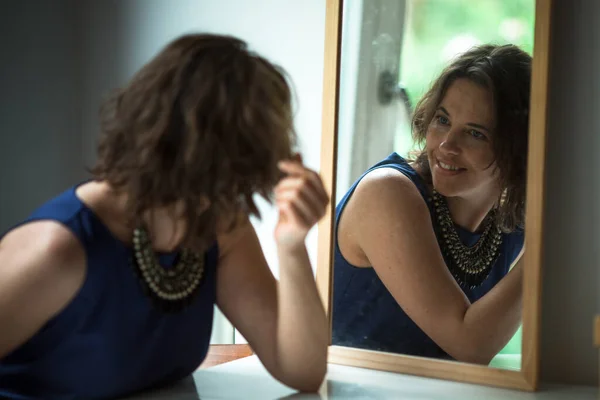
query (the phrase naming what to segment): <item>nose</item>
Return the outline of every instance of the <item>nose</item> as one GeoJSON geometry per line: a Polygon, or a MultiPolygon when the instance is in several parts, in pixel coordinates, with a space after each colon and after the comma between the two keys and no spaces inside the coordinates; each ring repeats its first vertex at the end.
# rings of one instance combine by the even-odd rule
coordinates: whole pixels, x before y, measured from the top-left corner
{"type": "Polygon", "coordinates": [[[458,155],[461,151],[459,140],[459,133],[458,129],[449,129],[446,134],[442,141],[441,140],[439,147],[441,151],[445,154],[450,155],[458,155]]]}

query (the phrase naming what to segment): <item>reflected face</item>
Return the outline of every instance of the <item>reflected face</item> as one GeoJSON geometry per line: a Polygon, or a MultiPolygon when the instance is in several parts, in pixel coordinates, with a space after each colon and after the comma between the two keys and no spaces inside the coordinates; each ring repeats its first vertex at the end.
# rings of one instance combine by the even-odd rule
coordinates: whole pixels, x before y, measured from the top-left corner
{"type": "Polygon", "coordinates": [[[434,187],[439,193],[447,197],[484,198],[492,195],[497,197],[500,193],[499,179],[499,171],[496,166],[492,143],[496,119],[492,92],[464,77],[456,80],[449,86],[428,127],[426,138],[426,149],[434,187]]]}

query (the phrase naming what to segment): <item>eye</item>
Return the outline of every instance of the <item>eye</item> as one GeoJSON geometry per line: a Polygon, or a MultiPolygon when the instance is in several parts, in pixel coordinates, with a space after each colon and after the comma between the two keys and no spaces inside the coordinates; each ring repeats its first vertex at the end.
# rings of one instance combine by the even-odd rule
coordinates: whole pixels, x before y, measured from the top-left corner
{"type": "Polygon", "coordinates": [[[475,138],[480,140],[484,140],[488,138],[482,133],[476,130],[472,129],[469,132],[469,134],[475,138]]]}
{"type": "Polygon", "coordinates": [[[439,115],[436,117],[439,124],[440,123],[442,125],[448,125],[450,121],[449,120],[448,118],[443,115],[439,115]]]}

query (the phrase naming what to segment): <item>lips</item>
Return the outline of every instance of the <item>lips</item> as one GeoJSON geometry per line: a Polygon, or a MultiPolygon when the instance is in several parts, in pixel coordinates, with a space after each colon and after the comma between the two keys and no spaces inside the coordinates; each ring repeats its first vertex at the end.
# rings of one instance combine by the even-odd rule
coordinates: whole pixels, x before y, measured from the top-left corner
{"type": "Polygon", "coordinates": [[[436,165],[440,170],[444,172],[453,174],[458,173],[465,170],[465,168],[463,168],[457,165],[447,161],[445,162],[441,160],[436,158],[436,165]]]}

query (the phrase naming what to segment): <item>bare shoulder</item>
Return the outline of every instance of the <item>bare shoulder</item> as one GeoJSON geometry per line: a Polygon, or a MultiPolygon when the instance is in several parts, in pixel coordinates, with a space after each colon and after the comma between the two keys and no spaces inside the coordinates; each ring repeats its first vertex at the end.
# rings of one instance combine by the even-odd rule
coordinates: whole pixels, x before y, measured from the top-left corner
{"type": "Polygon", "coordinates": [[[26,224],[11,231],[0,242],[0,326],[9,327],[0,333],[0,358],[24,342],[33,335],[49,320],[60,312],[74,297],[83,284],[86,272],[85,253],[77,238],[65,227],[55,222],[43,221],[26,224]]]}
{"type": "Polygon", "coordinates": [[[404,205],[415,206],[419,204],[426,205],[419,191],[413,182],[404,174],[392,168],[379,168],[368,173],[357,186],[354,196],[362,199],[366,198],[371,201],[381,198],[385,202],[390,197],[404,205]]]}
{"type": "MultiPolygon", "coordinates": [[[[19,264],[25,265],[38,264],[34,261],[42,261],[48,267],[55,265],[77,265],[85,264],[85,254],[79,241],[68,228],[55,221],[44,220],[25,224],[9,232],[0,242],[0,256],[4,261],[13,260],[20,260],[19,264]]],[[[13,263],[5,262],[0,264],[6,267],[13,263]]]]}
{"type": "Polygon", "coordinates": [[[427,205],[417,187],[407,176],[392,168],[380,168],[370,172],[360,181],[345,208],[338,223],[337,239],[341,252],[348,261],[356,266],[372,266],[372,261],[366,253],[365,242],[370,242],[381,233],[397,234],[422,225],[427,230],[430,226],[430,216],[427,205]]]}
{"type": "Polygon", "coordinates": [[[51,221],[37,221],[20,226],[7,234],[0,242],[0,280],[7,282],[19,283],[18,287],[30,288],[40,285],[53,285],[66,291],[65,294],[77,292],[83,281],[86,267],[86,255],[80,242],[68,228],[57,222],[51,221]]]}

